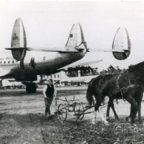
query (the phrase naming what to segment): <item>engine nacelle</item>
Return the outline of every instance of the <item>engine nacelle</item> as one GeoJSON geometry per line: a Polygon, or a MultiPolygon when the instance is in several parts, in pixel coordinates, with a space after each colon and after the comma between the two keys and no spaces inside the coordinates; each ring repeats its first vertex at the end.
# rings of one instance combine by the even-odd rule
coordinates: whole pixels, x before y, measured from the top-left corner
{"type": "Polygon", "coordinates": [[[121,27],[123,28],[119,28],[116,33],[113,41],[112,48],[113,54],[116,59],[121,60],[125,60],[130,55],[131,49],[131,43],[129,37],[129,35],[126,29],[127,28],[121,27]]]}

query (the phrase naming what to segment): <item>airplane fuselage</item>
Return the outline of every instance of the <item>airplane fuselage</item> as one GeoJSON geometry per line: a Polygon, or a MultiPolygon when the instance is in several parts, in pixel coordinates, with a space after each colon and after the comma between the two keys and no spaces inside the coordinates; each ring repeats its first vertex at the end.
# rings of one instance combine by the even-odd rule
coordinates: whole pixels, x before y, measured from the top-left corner
{"type": "Polygon", "coordinates": [[[26,56],[24,60],[24,68],[23,70],[20,66],[20,61],[15,61],[11,53],[10,52],[10,56],[6,59],[7,58],[0,59],[0,76],[3,77],[10,78],[14,78],[18,81],[33,81],[37,79],[37,75],[49,75],[53,73],[57,72],[58,69],[74,62],[79,60],[84,57],[84,56],[86,53],[86,51],[76,53],[56,52],[50,52],[32,51],[27,51],[26,56]]]}

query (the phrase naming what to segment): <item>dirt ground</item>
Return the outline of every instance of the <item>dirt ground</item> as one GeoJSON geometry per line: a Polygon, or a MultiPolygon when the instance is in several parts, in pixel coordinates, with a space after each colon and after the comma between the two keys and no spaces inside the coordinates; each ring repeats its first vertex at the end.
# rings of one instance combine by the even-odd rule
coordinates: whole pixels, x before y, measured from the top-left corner
{"type": "MultiPolygon", "coordinates": [[[[102,123],[99,114],[97,117],[96,124],[92,126],[91,122],[93,115],[92,113],[85,115],[83,121],[75,121],[75,117],[73,112],[69,112],[67,118],[66,122],[61,123],[55,114],[48,118],[44,117],[44,102],[42,93],[42,89],[38,89],[38,92],[35,94],[28,94],[22,89],[11,89],[9,90],[0,90],[0,143],[3,144],[64,144],[92,144],[94,143],[99,144],[126,143],[124,144],[131,143],[135,144],[139,142],[144,143],[144,128],[143,130],[144,122],[140,123],[136,120],[137,127],[132,126],[126,122],[125,117],[129,115],[130,105],[126,102],[121,100],[118,105],[115,103],[116,110],[120,118],[120,121],[116,121],[113,116],[112,111],[111,114],[110,125],[106,126],[102,123]]],[[[87,105],[85,97],[86,93],[86,87],[76,87],[70,88],[58,89],[58,97],[61,99],[65,99],[65,96],[68,100],[72,100],[74,95],[77,102],[82,102],[87,105]]],[[[144,117],[144,105],[142,101],[142,117],[144,117]]],[[[102,110],[105,115],[106,110],[106,106],[104,106],[102,110]]],[[[51,108],[52,114],[54,111],[54,102],[51,108]]],[[[58,101],[58,103],[62,103],[62,101],[58,101]]],[[[93,109],[89,110],[93,112],[93,109]]]]}

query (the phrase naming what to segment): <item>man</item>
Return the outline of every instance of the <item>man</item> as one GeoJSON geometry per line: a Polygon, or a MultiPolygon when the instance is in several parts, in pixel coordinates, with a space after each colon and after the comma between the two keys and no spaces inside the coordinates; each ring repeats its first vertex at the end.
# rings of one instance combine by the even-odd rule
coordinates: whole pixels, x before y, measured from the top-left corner
{"type": "Polygon", "coordinates": [[[56,90],[53,84],[53,80],[51,79],[49,79],[47,85],[45,86],[43,91],[45,103],[45,116],[47,117],[51,114],[50,107],[52,103],[54,95],[55,97],[56,95],[56,90]]]}

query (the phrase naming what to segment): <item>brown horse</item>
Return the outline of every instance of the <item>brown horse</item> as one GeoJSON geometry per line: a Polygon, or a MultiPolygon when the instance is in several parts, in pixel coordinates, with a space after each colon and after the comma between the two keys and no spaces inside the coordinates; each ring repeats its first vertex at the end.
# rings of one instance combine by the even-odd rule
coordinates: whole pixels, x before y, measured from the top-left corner
{"type": "MultiPolygon", "coordinates": [[[[93,94],[96,100],[95,109],[95,111],[99,110],[99,108],[105,97],[108,96],[110,100],[110,102],[109,103],[112,108],[114,112],[116,117],[118,118],[118,117],[114,109],[114,105],[112,105],[113,99],[122,98],[128,101],[131,105],[131,112],[130,116],[131,118],[131,122],[134,123],[134,120],[139,109],[140,109],[140,105],[142,98],[142,92],[137,97],[137,93],[131,93],[131,88],[126,91],[122,91],[127,88],[131,85],[134,84],[137,88],[137,86],[141,89],[143,89],[140,91],[143,91],[144,77],[144,62],[139,63],[139,64],[129,67],[129,69],[124,73],[112,75],[101,75],[91,80],[88,86],[87,92],[87,96],[86,96],[90,106],[92,105],[93,99],[93,94]],[[138,98],[135,98],[136,97],[138,98]]],[[[133,90],[134,92],[134,89],[133,90]]]]}
{"type": "MultiPolygon", "coordinates": [[[[115,110],[114,105],[113,103],[114,99],[124,99],[124,98],[128,96],[126,95],[131,95],[132,99],[133,97],[135,101],[138,105],[138,118],[141,123],[141,103],[143,95],[143,87],[142,87],[138,85],[129,85],[129,86],[125,88],[120,92],[117,94],[117,97],[111,97],[109,100],[107,110],[107,115],[106,113],[107,118],[109,118],[109,114],[110,108],[111,107],[114,113],[115,118],[118,120],[119,120],[119,118],[115,110]]],[[[132,105],[131,105],[131,109],[130,116],[125,119],[127,120],[131,119],[132,115],[133,111],[134,113],[135,108],[132,107],[132,105]]]]}

